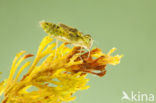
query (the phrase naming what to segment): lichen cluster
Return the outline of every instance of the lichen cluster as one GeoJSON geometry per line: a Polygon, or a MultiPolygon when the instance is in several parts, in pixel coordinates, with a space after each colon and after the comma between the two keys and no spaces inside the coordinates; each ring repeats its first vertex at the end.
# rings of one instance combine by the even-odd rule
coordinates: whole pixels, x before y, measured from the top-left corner
{"type": "Polygon", "coordinates": [[[2,102],[3,103],[60,103],[74,100],[76,98],[72,95],[76,92],[80,90],[88,89],[90,87],[86,85],[89,80],[86,77],[88,73],[94,74],[101,77],[105,75],[106,71],[107,70],[105,68],[107,64],[115,65],[119,63],[120,61],[121,55],[111,56],[111,54],[115,49],[111,49],[109,53],[105,54],[99,49],[98,48],[90,50],[90,54],[87,52],[81,51],[80,47],[75,46],[72,48],[66,47],[67,43],[62,43],[57,49],[56,47],[56,43],[53,43],[53,39],[49,36],[45,36],[40,45],[34,60],[33,62],[27,61],[24,60],[33,56],[32,54],[24,54],[27,52],[23,51],[17,54],[13,61],[12,65],[8,79],[5,80],[0,83],[0,95],[4,94],[4,98],[2,102]],[[28,72],[21,79],[20,76],[21,74],[24,69],[28,69],[28,72]],[[32,87],[36,89],[31,89],[32,87]]]}

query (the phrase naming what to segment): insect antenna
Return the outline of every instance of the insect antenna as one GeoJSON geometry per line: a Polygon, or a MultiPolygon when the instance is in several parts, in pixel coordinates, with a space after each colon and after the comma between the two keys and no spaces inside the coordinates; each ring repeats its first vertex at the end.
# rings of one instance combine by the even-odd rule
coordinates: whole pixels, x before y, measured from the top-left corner
{"type": "MultiPolygon", "coordinates": [[[[80,54],[82,54],[82,49],[83,47],[81,45],[80,54]]],[[[83,59],[80,55],[80,58],[83,62],[83,59]]]]}
{"type": "Polygon", "coordinates": [[[90,55],[90,49],[86,49],[88,50],[88,54],[87,61],[89,59],[90,55]]]}

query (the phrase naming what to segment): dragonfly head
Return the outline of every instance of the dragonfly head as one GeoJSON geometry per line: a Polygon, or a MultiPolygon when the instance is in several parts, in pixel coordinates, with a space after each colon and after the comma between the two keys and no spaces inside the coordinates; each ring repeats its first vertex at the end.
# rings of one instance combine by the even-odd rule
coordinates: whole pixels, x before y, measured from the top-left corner
{"type": "Polygon", "coordinates": [[[93,44],[93,37],[92,39],[91,35],[87,34],[88,35],[84,35],[84,40],[85,48],[89,50],[92,46],[93,44]]]}

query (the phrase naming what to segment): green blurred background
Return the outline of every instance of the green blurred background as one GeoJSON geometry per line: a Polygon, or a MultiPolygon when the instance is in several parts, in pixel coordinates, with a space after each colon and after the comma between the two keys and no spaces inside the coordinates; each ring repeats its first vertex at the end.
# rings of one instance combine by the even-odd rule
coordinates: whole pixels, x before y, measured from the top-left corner
{"type": "Polygon", "coordinates": [[[107,66],[108,73],[102,78],[93,75],[89,75],[90,81],[88,84],[92,87],[87,90],[78,92],[76,95],[78,96],[76,100],[71,103],[121,103],[122,91],[126,91],[128,94],[132,91],[136,92],[147,93],[147,94],[152,93],[156,95],[156,82],[155,84],[156,76],[156,55],[155,57],[156,49],[156,1],[154,0],[0,0],[0,71],[4,73],[1,76],[1,80],[8,77],[12,61],[16,53],[22,50],[25,50],[31,53],[35,54],[39,44],[42,38],[46,35],[40,27],[38,22],[43,20],[52,22],[57,23],[63,23],[77,28],[85,33],[90,33],[94,38],[96,42],[95,45],[100,48],[105,52],[107,52],[113,47],[117,48],[116,54],[124,54],[120,64],[116,66],[107,66]]]}

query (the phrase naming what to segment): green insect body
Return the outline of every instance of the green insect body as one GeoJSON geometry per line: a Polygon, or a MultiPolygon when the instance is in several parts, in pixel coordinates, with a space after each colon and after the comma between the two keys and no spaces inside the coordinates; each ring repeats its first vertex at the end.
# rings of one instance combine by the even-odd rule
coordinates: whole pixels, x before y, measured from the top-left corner
{"type": "Polygon", "coordinates": [[[89,35],[83,35],[83,33],[78,31],[77,29],[70,27],[64,24],[58,24],[58,25],[53,23],[47,22],[40,22],[41,26],[45,32],[52,36],[53,37],[64,42],[70,43],[76,46],[80,46],[83,47],[88,50],[91,48],[93,41],[92,37],[89,35]]]}

